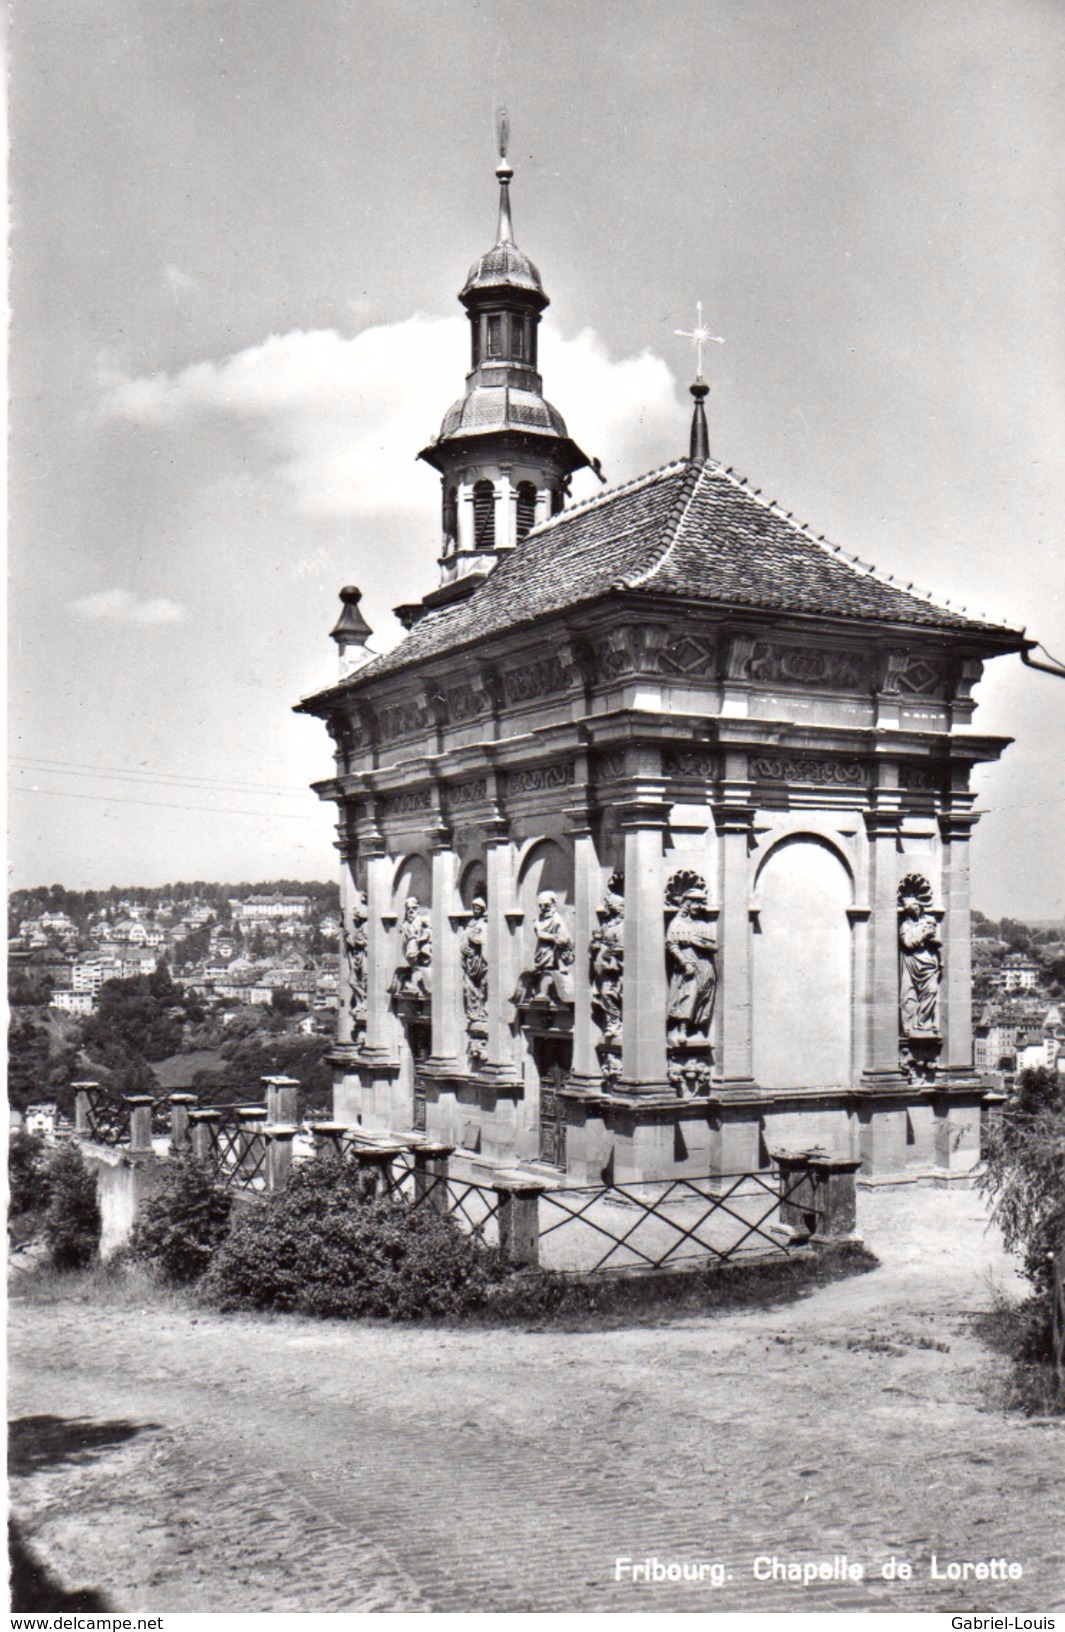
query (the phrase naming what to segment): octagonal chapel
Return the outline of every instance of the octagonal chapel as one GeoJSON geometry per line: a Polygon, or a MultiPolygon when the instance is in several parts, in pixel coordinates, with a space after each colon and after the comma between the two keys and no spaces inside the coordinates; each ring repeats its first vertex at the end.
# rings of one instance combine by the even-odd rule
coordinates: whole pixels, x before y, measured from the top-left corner
{"type": "Polygon", "coordinates": [[[341,681],[298,705],[325,722],[335,745],[335,773],[316,790],[337,806],[344,920],[334,1118],[371,1135],[426,1135],[501,1165],[540,1166],[585,1182],[751,1171],[769,1165],[773,1150],[819,1148],[861,1159],[866,1176],[964,1176],[978,1159],[984,1091],[972,1065],[969,853],[973,766],[996,759],[1009,740],[974,733],[972,693],[985,660],[1028,645],[1020,633],[969,617],[895,582],[825,541],[709,458],[702,380],[697,380],[688,454],[583,503],[567,504],[569,477],[589,462],[544,394],[537,363],[538,325],[548,301],[537,269],[513,241],[507,161],[501,162],[497,243],[474,263],[459,297],[471,321],[467,387],[420,456],[441,475],[440,581],[419,603],[396,609],[408,633],[388,655],[371,657],[357,589],[345,590],[337,629],[341,681]]]}

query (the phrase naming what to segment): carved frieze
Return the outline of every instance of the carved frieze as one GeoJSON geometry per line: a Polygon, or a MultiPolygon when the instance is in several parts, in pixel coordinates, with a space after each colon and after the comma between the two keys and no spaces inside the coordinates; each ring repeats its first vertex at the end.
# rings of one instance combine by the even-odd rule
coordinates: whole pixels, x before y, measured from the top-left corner
{"type": "Polygon", "coordinates": [[[448,688],[445,693],[450,720],[454,723],[460,723],[483,712],[488,707],[488,700],[484,692],[471,681],[467,681],[458,685],[448,688]]]}
{"type": "Polygon", "coordinates": [[[734,639],[730,646],[728,669],[730,677],[775,684],[779,683],[838,690],[863,689],[868,683],[868,668],[866,660],[858,654],[771,642],[734,639]]]}
{"type": "Polygon", "coordinates": [[[603,753],[598,756],[595,762],[596,773],[598,780],[603,781],[617,780],[626,774],[626,760],[624,750],[611,753],[603,753]]]}
{"type": "Polygon", "coordinates": [[[513,770],[507,773],[505,780],[506,793],[511,796],[534,792],[555,790],[573,784],[575,777],[575,766],[571,763],[538,766],[513,770]]]}
{"type": "Polygon", "coordinates": [[[706,750],[690,749],[668,749],[663,752],[662,761],[663,774],[690,779],[710,779],[718,774],[719,760],[717,755],[706,750]]]}
{"type": "Polygon", "coordinates": [[[904,763],[899,766],[899,782],[902,789],[937,791],[941,784],[941,773],[934,768],[922,765],[904,763]]]}
{"type": "Polygon", "coordinates": [[[932,699],[946,698],[949,688],[949,673],[947,665],[912,653],[893,653],[886,656],[880,687],[881,693],[891,696],[915,696],[932,699]]]}
{"type": "Polygon", "coordinates": [[[711,677],[716,673],[717,657],[716,643],[713,639],[689,633],[673,638],[660,652],[658,660],[661,672],[668,675],[697,678],[711,677]]]}
{"type": "Polygon", "coordinates": [[[503,684],[506,700],[512,704],[529,701],[569,689],[571,682],[571,669],[556,652],[518,668],[506,671],[503,676],[503,684]]]}
{"type": "Polygon", "coordinates": [[[397,816],[422,812],[431,809],[431,796],[429,788],[394,793],[385,797],[382,802],[383,813],[387,816],[397,816]]]}
{"type": "Polygon", "coordinates": [[[860,761],[851,759],[819,759],[798,755],[793,756],[776,754],[751,756],[749,760],[749,775],[753,781],[808,783],[822,786],[855,788],[868,786],[871,781],[871,769],[860,761]]]}
{"type": "Polygon", "coordinates": [[[483,802],[487,797],[487,779],[483,777],[448,787],[446,794],[447,805],[453,811],[483,802]]]}
{"type": "Polygon", "coordinates": [[[414,698],[409,698],[381,707],[378,712],[377,721],[381,741],[390,741],[401,736],[424,730],[428,722],[427,713],[422,702],[414,698]]]}

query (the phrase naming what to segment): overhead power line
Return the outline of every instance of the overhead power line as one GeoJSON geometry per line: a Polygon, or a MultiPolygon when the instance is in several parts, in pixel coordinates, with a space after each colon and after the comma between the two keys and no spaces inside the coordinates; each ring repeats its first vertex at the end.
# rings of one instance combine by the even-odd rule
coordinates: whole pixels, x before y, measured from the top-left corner
{"type": "Polygon", "coordinates": [[[182,780],[159,776],[140,776],[136,774],[116,771],[103,772],[98,770],[64,769],[51,765],[13,764],[12,768],[17,774],[30,775],[44,774],[65,778],[69,777],[126,782],[143,787],[171,786],[183,791],[226,791],[275,798],[291,799],[305,796],[307,789],[284,791],[257,784],[247,786],[208,779],[199,782],[192,779],[182,780]]]}
{"type": "Polygon", "coordinates": [[[34,796],[39,795],[114,804],[124,804],[189,811],[200,811],[214,815],[242,814],[270,821],[279,819],[296,820],[306,820],[305,816],[289,812],[257,810],[247,810],[222,804],[215,806],[188,805],[165,800],[142,800],[123,797],[69,792],[58,790],[22,787],[16,786],[10,791],[34,796]]]}
{"type": "Polygon", "coordinates": [[[198,774],[156,771],[133,766],[116,767],[61,760],[44,757],[13,754],[10,759],[14,763],[108,775],[113,774],[163,782],[209,784],[252,791],[305,792],[306,788],[290,784],[262,784],[234,778],[215,778],[198,774]]]}

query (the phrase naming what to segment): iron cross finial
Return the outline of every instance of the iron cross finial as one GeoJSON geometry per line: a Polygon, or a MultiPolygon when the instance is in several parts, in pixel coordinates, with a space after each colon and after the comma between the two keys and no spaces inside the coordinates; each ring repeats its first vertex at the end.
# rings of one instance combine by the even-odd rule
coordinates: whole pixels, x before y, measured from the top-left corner
{"type": "Polygon", "coordinates": [[[697,363],[697,380],[701,382],[703,378],[703,346],[709,343],[724,344],[724,337],[715,336],[710,333],[703,321],[703,305],[700,300],[697,304],[697,323],[692,331],[675,330],[675,335],[689,339],[693,344],[696,351],[697,363]]]}

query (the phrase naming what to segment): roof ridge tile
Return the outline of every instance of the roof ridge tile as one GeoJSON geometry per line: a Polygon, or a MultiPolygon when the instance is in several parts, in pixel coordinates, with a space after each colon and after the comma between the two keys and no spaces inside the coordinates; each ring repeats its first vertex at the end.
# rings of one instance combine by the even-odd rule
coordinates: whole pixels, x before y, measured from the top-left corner
{"type": "Polygon", "coordinates": [[[685,459],[671,461],[649,472],[613,487],[607,487],[585,499],[565,508],[541,522],[525,536],[525,540],[542,537],[551,529],[561,523],[588,512],[620,496],[636,491],[678,471],[683,466],[689,462],[685,459]]]}
{"type": "Polygon", "coordinates": [[[619,587],[634,588],[645,583],[657,573],[669,557],[680,535],[683,524],[705,470],[705,465],[688,460],[688,466],[662,530],[662,534],[655,546],[656,556],[637,572],[620,581],[619,587]],[[660,547],[664,541],[666,546],[664,550],[660,547]]]}

